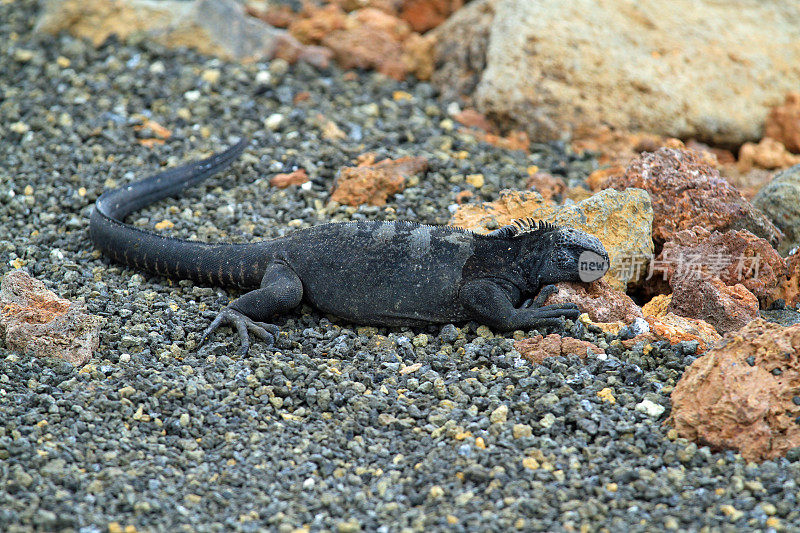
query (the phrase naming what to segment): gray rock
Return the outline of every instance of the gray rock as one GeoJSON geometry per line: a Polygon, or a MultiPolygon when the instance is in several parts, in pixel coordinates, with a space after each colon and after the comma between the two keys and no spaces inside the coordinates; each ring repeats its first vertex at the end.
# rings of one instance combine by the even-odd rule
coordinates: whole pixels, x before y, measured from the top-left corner
{"type": "Polygon", "coordinates": [[[783,232],[785,237],[780,244],[779,251],[784,252],[800,244],[800,196],[800,165],[796,165],[775,174],[771,181],[758,192],[752,202],[760,210],[783,232]]]}

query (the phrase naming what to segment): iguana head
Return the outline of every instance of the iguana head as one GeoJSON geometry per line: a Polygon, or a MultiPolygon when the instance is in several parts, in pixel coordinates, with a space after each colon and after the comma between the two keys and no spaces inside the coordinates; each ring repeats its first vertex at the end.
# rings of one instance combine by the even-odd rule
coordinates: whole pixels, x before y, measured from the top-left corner
{"type": "Polygon", "coordinates": [[[580,281],[589,282],[597,280],[605,274],[609,266],[609,256],[600,240],[586,232],[570,227],[556,225],[527,218],[517,220],[488,234],[490,238],[509,240],[517,243],[519,252],[515,259],[516,270],[526,290],[536,291],[545,285],[566,281],[580,281]]]}
{"type": "Polygon", "coordinates": [[[540,264],[539,283],[543,285],[566,281],[580,281],[589,282],[597,280],[605,274],[609,267],[609,256],[600,240],[594,236],[580,230],[570,227],[555,227],[554,231],[547,233],[548,246],[544,249],[545,256],[540,264]]]}

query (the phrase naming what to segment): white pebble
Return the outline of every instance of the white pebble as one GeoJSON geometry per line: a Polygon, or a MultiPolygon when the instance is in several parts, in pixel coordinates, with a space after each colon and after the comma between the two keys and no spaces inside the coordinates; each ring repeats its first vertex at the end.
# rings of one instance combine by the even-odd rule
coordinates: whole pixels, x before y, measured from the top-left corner
{"type": "Polygon", "coordinates": [[[264,124],[267,129],[271,130],[275,130],[280,126],[284,119],[283,115],[278,113],[274,113],[265,119],[264,124]]]}
{"type": "Polygon", "coordinates": [[[635,410],[646,414],[651,417],[656,418],[660,416],[665,411],[665,407],[662,406],[651,401],[651,400],[646,399],[639,403],[635,405],[635,410]]]}

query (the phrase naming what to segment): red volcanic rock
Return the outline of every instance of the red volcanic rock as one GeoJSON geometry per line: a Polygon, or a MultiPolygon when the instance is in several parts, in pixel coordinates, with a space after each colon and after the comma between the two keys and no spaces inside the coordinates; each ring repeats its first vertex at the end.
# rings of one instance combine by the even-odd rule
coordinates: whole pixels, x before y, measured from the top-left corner
{"type": "Polygon", "coordinates": [[[781,232],[759,211],[754,207],[708,163],[700,153],[683,149],[661,148],[654,152],[644,152],[631,163],[623,176],[612,177],[603,185],[621,190],[631,187],[645,189],[650,195],[654,212],[653,229],[653,239],[658,246],[671,239],[679,231],[696,226],[719,231],[746,229],[775,245],[782,237],[781,232]]]}
{"type": "Polygon", "coordinates": [[[99,331],[102,319],[84,312],[82,306],[60,298],[45,287],[43,283],[24,272],[17,270],[7,274],[0,285],[0,332],[4,337],[8,348],[43,358],[59,358],[76,365],[83,365],[88,361],[99,345],[99,331]]]}
{"type": "Polygon", "coordinates": [[[286,188],[292,185],[301,185],[304,183],[308,182],[308,176],[305,169],[299,169],[289,173],[285,173],[277,174],[270,179],[270,185],[281,189],[286,188]]]}
{"type": "Polygon", "coordinates": [[[367,204],[379,206],[385,205],[388,196],[404,190],[406,177],[426,171],[428,166],[426,158],[420,157],[404,157],[396,160],[386,160],[373,164],[363,164],[357,167],[348,167],[342,168],[334,186],[331,196],[331,200],[344,204],[355,206],[362,204],[367,204]]]}
{"type": "Polygon", "coordinates": [[[761,300],[766,300],[785,276],[786,272],[786,262],[767,241],[754,235],[747,230],[722,232],[708,230],[698,225],[690,229],[680,231],[664,244],[662,251],[653,264],[654,276],[664,278],[672,284],[673,279],[688,276],[717,277],[725,284],[731,286],[741,283],[761,300]]]}
{"type": "Polygon", "coordinates": [[[604,278],[588,284],[581,283],[563,282],[556,285],[558,290],[545,301],[547,305],[553,304],[576,303],[582,311],[587,313],[592,321],[604,323],[621,321],[628,324],[643,316],[641,310],[625,292],[614,289],[604,278]]]}
{"type": "Polygon", "coordinates": [[[781,142],[789,151],[796,153],[800,153],[800,93],[793,92],[786,95],[785,100],[783,105],[774,107],[771,109],[765,123],[765,137],[770,137],[781,142]]]}
{"type": "Polygon", "coordinates": [[[589,352],[596,354],[600,354],[605,353],[602,349],[590,342],[568,337],[562,337],[557,334],[551,334],[544,337],[538,335],[532,338],[523,339],[514,343],[515,349],[520,352],[524,358],[535,364],[541,363],[545,358],[573,354],[585,359],[589,352]]]}
{"type": "Polygon", "coordinates": [[[777,458],[800,445],[800,401],[798,395],[800,381],[800,325],[785,327],[758,319],[739,331],[725,336],[723,345],[710,351],[693,362],[687,369],[671,394],[672,410],[669,422],[674,425],[680,436],[717,449],[737,449],[745,460],[758,461],[777,458]]]}
{"type": "Polygon", "coordinates": [[[400,11],[400,18],[408,22],[414,31],[421,33],[425,32],[436,27],[446,20],[449,15],[458,9],[463,6],[464,0],[404,0],[403,4],[400,11]]]}
{"type": "Polygon", "coordinates": [[[681,316],[700,319],[712,325],[722,334],[740,329],[758,316],[759,307],[758,299],[741,284],[733,286],[726,285],[718,278],[705,278],[697,276],[693,277],[674,278],[672,285],[673,289],[671,301],[666,310],[681,316]]]}

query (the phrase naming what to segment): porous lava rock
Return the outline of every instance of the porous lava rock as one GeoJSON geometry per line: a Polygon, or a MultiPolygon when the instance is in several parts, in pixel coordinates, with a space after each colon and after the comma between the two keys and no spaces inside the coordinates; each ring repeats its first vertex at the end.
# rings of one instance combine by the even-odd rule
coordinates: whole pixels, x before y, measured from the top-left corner
{"type": "Polygon", "coordinates": [[[630,164],[623,176],[609,178],[604,186],[622,190],[633,187],[646,190],[651,197],[653,213],[653,239],[658,249],[665,242],[672,239],[678,231],[698,226],[711,230],[721,231],[745,229],[775,245],[780,241],[782,234],[763,214],[746,200],[736,189],[720,176],[719,171],[705,161],[702,155],[692,150],[661,148],[654,152],[644,152],[630,164]]]}
{"type": "Polygon", "coordinates": [[[693,362],[687,369],[671,394],[672,410],[669,420],[680,436],[719,450],[728,449],[738,450],[746,461],[758,461],[779,458],[800,444],[800,325],[784,327],[758,318],[741,330],[725,336],[723,345],[708,352],[693,362]]]}
{"type": "Polygon", "coordinates": [[[385,205],[388,197],[404,189],[406,179],[413,175],[426,171],[428,167],[427,159],[421,157],[405,157],[395,160],[387,159],[377,163],[372,163],[369,159],[356,167],[346,167],[342,168],[334,186],[330,200],[353,206],[364,204],[379,206],[385,205]]]}
{"type": "Polygon", "coordinates": [[[25,271],[17,270],[5,275],[0,285],[0,331],[9,349],[29,354],[41,358],[59,358],[76,365],[84,365],[99,346],[99,332],[102,318],[85,313],[81,305],[59,297],[45,287],[41,281],[31,277],[25,271]]]}
{"type": "Polygon", "coordinates": [[[540,364],[546,357],[554,357],[573,354],[583,358],[587,357],[588,353],[599,354],[606,353],[602,349],[590,342],[568,337],[563,337],[557,334],[550,334],[545,337],[538,335],[532,338],[523,339],[515,342],[514,347],[526,359],[535,364],[540,364]]]}

